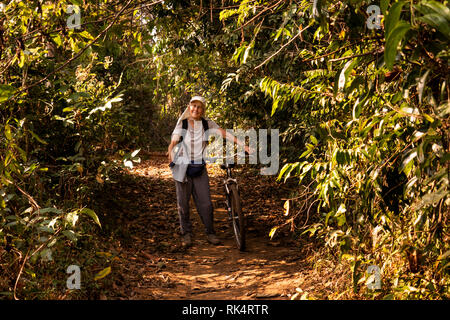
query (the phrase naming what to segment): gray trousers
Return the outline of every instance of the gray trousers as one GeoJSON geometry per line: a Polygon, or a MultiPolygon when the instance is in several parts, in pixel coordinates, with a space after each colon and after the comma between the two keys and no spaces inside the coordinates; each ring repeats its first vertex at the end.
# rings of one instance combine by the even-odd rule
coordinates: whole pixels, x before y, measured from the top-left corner
{"type": "Polygon", "coordinates": [[[190,218],[190,208],[189,204],[191,196],[192,195],[199,215],[205,227],[206,234],[214,234],[215,232],[213,226],[213,207],[210,194],[209,180],[206,168],[205,168],[201,176],[192,178],[188,176],[186,182],[175,181],[176,186],[177,202],[181,232],[183,235],[187,233],[192,233],[192,226],[190,218]]]}

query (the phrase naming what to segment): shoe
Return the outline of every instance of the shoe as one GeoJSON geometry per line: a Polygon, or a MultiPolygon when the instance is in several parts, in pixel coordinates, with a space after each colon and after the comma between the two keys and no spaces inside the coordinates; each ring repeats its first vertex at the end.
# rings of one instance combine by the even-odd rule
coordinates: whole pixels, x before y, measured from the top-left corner
{"type": "Polygon", "coordinates": [[[214,245],[217,245],[221,243],[217,236],[214,234],[208,234],[207,237],[208,242],[209,242],[214,245]]]}
{"type": "Polygon", "coordinates": [[[190,233],[187,233],[182,236],[182,246],[184,247],[188,247],[192,245],[192,237],[190,233]]]}

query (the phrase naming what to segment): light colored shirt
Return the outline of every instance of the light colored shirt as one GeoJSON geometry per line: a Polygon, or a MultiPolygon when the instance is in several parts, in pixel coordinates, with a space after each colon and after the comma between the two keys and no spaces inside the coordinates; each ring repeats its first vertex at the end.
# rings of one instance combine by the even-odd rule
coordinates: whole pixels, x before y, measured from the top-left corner
{"type": "MultiPolygon", "coordinates": [[[[188,121],[188,127],[182,143],[176,146],[175,157],[174,161],[175,165],[172,169],[173,178],[178,181],[182,182],[186,182],[186,172],[188,163],[192,161],[196,163],[201,163],[203,157],[203,153],[206,143],[204,140],[204,132],[202,122],[201,120],[193,120],[194,125],[192,127],[190,121],[188,121]]],[[[180,121],[175,128],[172,134],[171,141],[178,141],[181,136],[183,131],[182,126],[182,122],[180,121]]],[[[208,119],[208,126],[209,130],[220,128],[213,120],[208,119]]]]}

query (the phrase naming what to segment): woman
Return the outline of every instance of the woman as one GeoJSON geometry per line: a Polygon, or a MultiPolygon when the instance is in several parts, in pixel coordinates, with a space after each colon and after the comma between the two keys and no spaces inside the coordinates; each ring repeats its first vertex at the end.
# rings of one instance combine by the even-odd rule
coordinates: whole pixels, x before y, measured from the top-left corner
{"type": "MultiPolygon", "coordinates": [[[[182,238],[182,246],[187,247],[192,244],[192,225],[190,219],[190,212],[189,203],[191,195],[193,196],[199,215],[205,227],[208,242],[216,245],[220,244],[220,240],[216,236],[213,225],[213,207],[210,194],[209,180],[205,164],[203,160],[203,152],[207,142],[204,139],[205,126],[210,130],[215,130],[221,134],[223,138],[226,138],[240,145],[244,145],[237,138],[218,126],[214,121],[204,117],[206,104],[206,100],[200,96],[195,96],[191,99],[187,108],[179,119],[173,132],[171,142],[168,148],[168,157],[171,164],[172,171],[176,186],[177,202],[182,238]],[[174,153],[174,147],[180,143],[180,137],[182,142],[176,156],[174,153]]],[[[249,147],[244,146],[246,152],[250,153],[249,147]]]]}

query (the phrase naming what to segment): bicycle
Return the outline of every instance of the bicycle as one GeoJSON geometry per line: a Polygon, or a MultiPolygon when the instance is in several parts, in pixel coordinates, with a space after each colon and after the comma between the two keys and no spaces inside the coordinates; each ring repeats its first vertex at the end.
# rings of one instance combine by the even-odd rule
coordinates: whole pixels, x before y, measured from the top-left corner
{"type": "MultiPolygon", "coordinates": [[[[240,251],[245,251],[246,245],[246,221],[244,213],[242,212],[241,201],[237,180],[237,179],[233,177],[232,170],[236,165],[233,163],[229,163],[226,161],[220,165],[220,168],[226,171],[226,177],[223,181],[226,195],[226,199],[225,203],[228,215],[228,219],[231,223],[232,228],[237,247],[240,251]]],[[[248,154],[246,151],[245,153],[247,156],[248,154]]],[[[233,158],[236,154],[232,155],[233,158]]],[[[227,159],[227,157],[223,159],[227,159]]]]}

